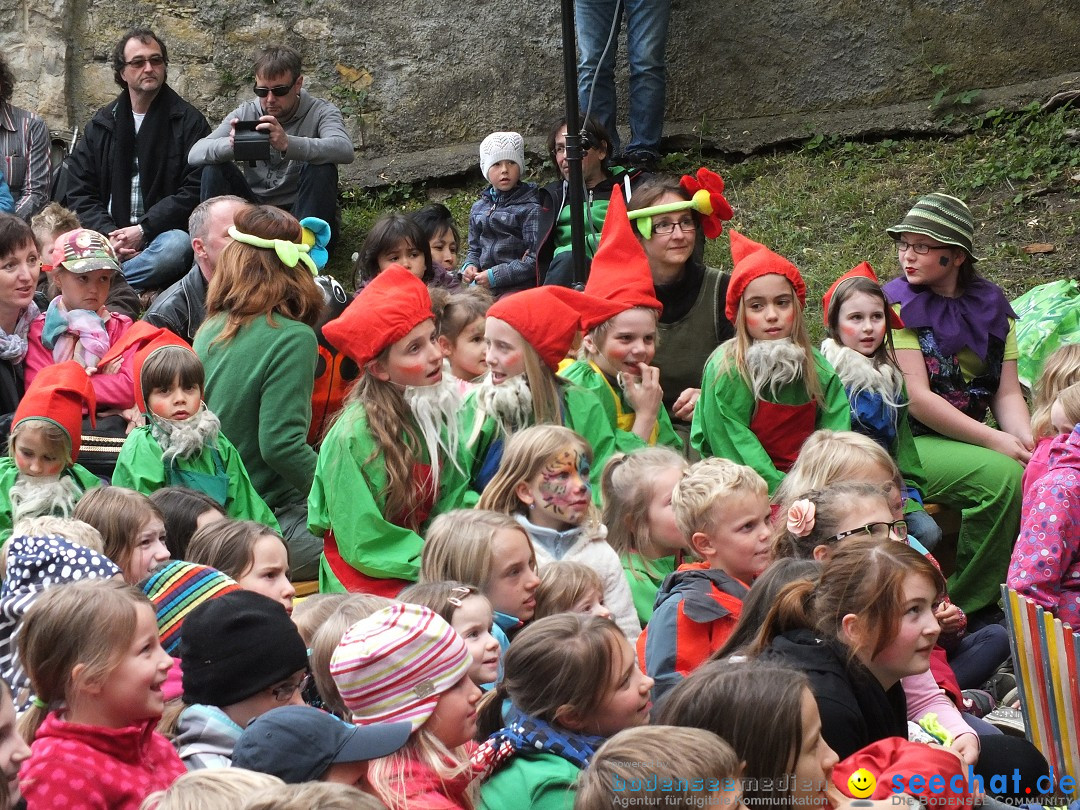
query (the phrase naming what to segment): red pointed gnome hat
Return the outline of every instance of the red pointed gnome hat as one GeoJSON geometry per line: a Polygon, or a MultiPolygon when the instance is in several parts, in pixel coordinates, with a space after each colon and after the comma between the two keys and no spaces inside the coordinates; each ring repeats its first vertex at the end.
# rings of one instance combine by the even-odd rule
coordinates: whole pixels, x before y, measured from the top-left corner
{"type": "MultiPolygon", "coordinates": [[[[616,186],[612,192],[598,248],[594,256],[585,290],[587,295],[618,305],[618,313],[638,306],[662,311],[662,304],[657,299],[648,259],[630,224],[620,187],[616,186]]],[[[601,313],[582,314],[582,330],[588,332],[608,319],[599,320],[601,313]]]]}
{"type": "Polygon", "coordinates": [[[591,299],[578,291],[556,286],[544,286],[527,290],[507,296],[497,301],[488,309],[487,316],[504,321],[519,333],[526,342],[535,349],[547,367],[554,372],[572,347],[574,339],[581,327],[581,309],[591,309],[592,303],[607,304],[599,299],[591,299]]]}
{"type": "Polygon", "coordinates": [[[122,357],[135,348],[133,362],[134,396],[136,405],[142,413],[146,408],[141,385],[141,372],[143,364],[153,349],[166,345],[177,345],[191,350],[190,346],[181,338],[169,330],[144,321],[135,321],[117,342],[113,343],[99,362],[99,366],[103,366],[115,359],[122,357]]]}
{"type": "Polygon", "coordinates": [[[84,408],[89,413],[92,425],[96,426],[96,396],[89,377],[85,369],[74,360],[44,367],[37,375],[21,400],[13,416],[12,429],[25,419],[41,419],[54,423],[67,433],[71,442],[71,458],[74,463],[79,453],[84,408]]]}
{"type": "Polygon", "coordinates": [[[725,313],[728,321],[735,322],[739,302],[743,295],[747,286],[754,280],[763,276],[773,274],[784,276],[792,284],[801,306],[805,307],[806,293],[806,286],[797,268],[787,259],[774,252],[765,246],[750,239],[733,229],[729,228],[730,247],[733,261],[733,270],[727,291],[725,313]]]}
{"type": "MultiPolygon", "coordinates": [[[[847,282],[857,278],[865,278],[880,286],[879,280],[870,264],[864,261],[844,274],[836,280],[822,297],[823,320],[827,328],[828,324],[831,302],[834,294],[847,282]]],[[[889,326],[892,330],[905,328],[903,322],[899,315],[887,304],[885,308],[889,326]]]]}
{"type": "Polygon", "coordinates": [[[399,264],[392,264],[378,274],[345,309],[340,316],[324,325],[322,333],[332,346],[356,362],[362,369],[389,346],[404,337],[419,324],[434,317],[428,288],[415,276],[399,264]]]}

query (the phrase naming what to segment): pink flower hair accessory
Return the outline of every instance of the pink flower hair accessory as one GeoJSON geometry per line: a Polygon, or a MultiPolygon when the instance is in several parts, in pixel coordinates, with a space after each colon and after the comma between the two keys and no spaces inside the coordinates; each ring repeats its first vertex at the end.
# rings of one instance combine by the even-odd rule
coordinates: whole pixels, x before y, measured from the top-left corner
{"type": "Polygon", "coordinates": [[[735,213],[723,194],[725,185],[721,176],[703,166],[698,169],[695,175],[683,175],[680,180],[680,184],[685,191],[691,195],[696,203],[696,208],[702,215],[702,228],[706,238],[715,239],[721,235],[724,221],[732,219],[735,213]]]}
{"type": "Polygon", "coordinates": [[[786,525],[788,532],[798,537],[807,537],[812,531],[815,525],[816,505],[808,499],[801,499],[794,502],[788,510],[786,525]]]}

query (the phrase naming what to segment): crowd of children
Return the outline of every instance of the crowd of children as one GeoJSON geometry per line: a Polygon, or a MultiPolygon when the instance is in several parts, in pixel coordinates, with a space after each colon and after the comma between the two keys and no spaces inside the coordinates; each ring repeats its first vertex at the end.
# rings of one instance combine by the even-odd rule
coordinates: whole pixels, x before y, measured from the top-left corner
{"type": "Polygon", "coordinates": [[[466,241],[443,205],[380,218],[356,257],[356,296],[320,326],[322,341],[357,369],[341,408],[290,467],[287,449],[303,432],[311,386],[289,387],[314,359],[311,239],[283,212],[243,209],[210,288],[211,318],[194,343],[109,310],[104,300],[119,266],[105,238],[77,228],[42,246],[58,295],[24,321],[25,392],[10,417],[8,458],[0,460],[4,578],[0,590],[0,755],[9,806],[126,808],[340,806],[420,810],[609,807],[626,798],[641,803],[845,807],[852,796],[885,806],[894,775],[915,800],[931,795],[907,777],[941,775],[953,799],[995,805],[968,777],[1018,768],[1023,781],[996,796],[1012,800],[1047,770],[1035,748],[985,722],[974,695],[998,690],[1010,651],[995,596],[1004,581],[1071,624],[1080,620],[1080,352],[1066,346],[1049,359],[1030,420],[1017,377],[1013,313],[1000,290],[975,272],[972,216],[960,199],[927,194],[892,228],[901,276],[883,286],[865,261],[835,280],[822,299],[827,341],[811,346],[805,315],[808,288],[794,263],[730,228],[732,269],[717,300],[734,335],[707,358],[699,382],[667,407],[656,353],[664,310],[649,264],[658,239],[690,236],[705,219],[712,239],[730,216],[720,179],[704,170],[658,204],[626,213],[630,181],[607,188],[585,290],[536,285],[540,210],[519,134],[497,131],[480,145],[481,168],[491,184],[471,212],[466,241]],[[124,424],[104,472],[79,465],[81,442],[109,418],[124,424]],[[947,547],[925,503],[951,506],[962,518],[948,582],[931,550],[947,547]],[[865,767],[878,775],[872,795],[855,795],[847,777],[865,767]],[[321,544],[316,585],[295,583],[292,568],[315,574],[309,543],[321,544]]]}

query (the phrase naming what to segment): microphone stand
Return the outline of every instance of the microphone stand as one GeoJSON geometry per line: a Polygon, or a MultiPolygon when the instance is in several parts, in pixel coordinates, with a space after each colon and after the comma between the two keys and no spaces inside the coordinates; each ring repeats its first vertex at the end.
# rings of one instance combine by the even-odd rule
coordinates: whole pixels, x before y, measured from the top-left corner
{"type": "Polygon", "coordinates": [[[585,264],[584,202],[582,163],[584,153],[580,131],[577,79],[574,0],[561,0],[561,16],[563,51],[566,116],[565,154],[568,166],[568,175],[572,259],[574,288],[582,290],[587,279],[585,264]]]}

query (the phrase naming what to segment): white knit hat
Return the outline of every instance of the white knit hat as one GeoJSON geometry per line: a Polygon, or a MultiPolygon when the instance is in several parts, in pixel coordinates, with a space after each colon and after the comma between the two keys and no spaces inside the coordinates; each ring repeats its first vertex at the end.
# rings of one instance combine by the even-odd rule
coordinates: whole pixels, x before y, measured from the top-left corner
{"type": "Polygon", "coordinates": [[[524,143],[523,138],[518,132],[493,132],[482,141],[479,151],[481,169],[484,179],[488,179],[488,172],[493,165],[503,160],[511,160],[517,163],[523,176],[526,170],[524,152],[524,143]]]}

